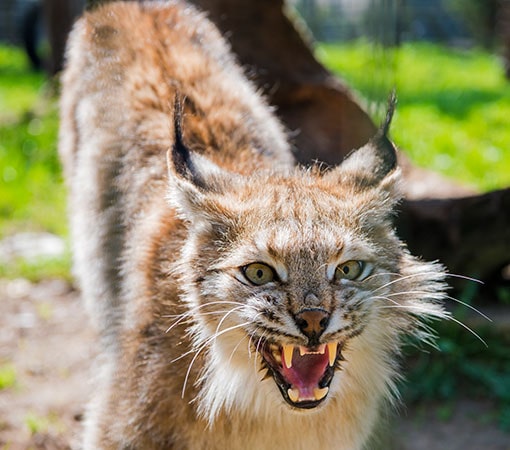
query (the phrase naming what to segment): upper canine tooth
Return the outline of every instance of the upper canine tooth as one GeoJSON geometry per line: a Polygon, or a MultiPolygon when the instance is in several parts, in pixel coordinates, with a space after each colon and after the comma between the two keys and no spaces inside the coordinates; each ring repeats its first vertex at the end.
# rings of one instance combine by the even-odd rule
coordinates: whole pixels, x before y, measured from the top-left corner
{"type": "Polygon", "coordinates": [[[314,388],[314,397],[316,401],[323,399],[328,393],[329,391],[329,387],[326,387],[322,388],[314,388]]]}
{"type": "Polygon", "coordinates": [[[336,358],[337,354],[337,348],[338,344],[335,342],[331,343],[328,343],[327,345],[328,349],[329,363],[330,366],[333,366],[335,363],[336,358]]]}
{"type": "Polygon", "coordinates": [[[284,364],[286,368],[291,368],[292,366],[292,360],[294,348],[294,346],[290,344],[285,344],[281,347],[283,347],[283,358],[284,364]]]}

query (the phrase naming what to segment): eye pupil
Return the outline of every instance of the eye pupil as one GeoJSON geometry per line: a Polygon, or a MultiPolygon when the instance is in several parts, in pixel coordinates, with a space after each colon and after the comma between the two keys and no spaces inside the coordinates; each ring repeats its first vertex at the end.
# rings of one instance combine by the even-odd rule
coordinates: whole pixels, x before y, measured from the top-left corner
{"type": "Polygon", "coordinates": [[[276,275],[274,269],[267,265],[263,263],[253,263],[241,268],[244,275],[247,280],[256,285],[261,285],[269,283],[276,280],[276,275]]]}
{"type": "Polygon", "coordinates": [[[366,266],[364,262],[355,260],[350,260],[337,267],[335,274],[335,280],[358,280],[363,274],[366,266]]]}

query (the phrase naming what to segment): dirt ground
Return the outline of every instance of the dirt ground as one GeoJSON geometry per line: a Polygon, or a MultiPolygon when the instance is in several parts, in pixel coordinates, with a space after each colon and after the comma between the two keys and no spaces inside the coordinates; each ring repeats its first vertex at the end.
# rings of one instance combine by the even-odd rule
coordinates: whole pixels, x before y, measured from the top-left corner
{"type": "MultiPolygon", "coordinates": [[[[77,294],[68,283],[58,280],[49,280],[34,285],[25,280],[0,280],[0,389],[0,428],[0,450],[38,449],[55,450],[79,448],[79,440],[85,404],[92,387],[89,383],[89,369],[95,353],[95,338],[77,294]]],[[[510,450],[510,435],[500,430],[493,420],[493,405],[484,401],[464,400],[455,405],[448,419],[440,420],[440,406],[428,405],[403,408],[395,428],[399,450],[510,450]]]]}

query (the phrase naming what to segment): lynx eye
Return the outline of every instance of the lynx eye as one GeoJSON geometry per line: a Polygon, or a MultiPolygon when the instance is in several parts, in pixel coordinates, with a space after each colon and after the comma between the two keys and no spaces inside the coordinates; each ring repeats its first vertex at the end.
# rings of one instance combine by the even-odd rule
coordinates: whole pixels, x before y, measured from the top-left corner
{"type": "Polygon", "coordinates": [[[273,281],[276,279],[276,275],[274,269],[267,265],[262,263],[252,263],[242,268],[243,273],[247,280],[256,285],[263,285],[273,281]]]}
{"type": "Polygon", "coordinates": [[[343,280],[355,280],[360,279],[363,274],[364,276],[366,271],[365,269],[367,264],[361,261],[351,260],[337,266],[335,273],[335,279],[338,281],[343,280]]]}

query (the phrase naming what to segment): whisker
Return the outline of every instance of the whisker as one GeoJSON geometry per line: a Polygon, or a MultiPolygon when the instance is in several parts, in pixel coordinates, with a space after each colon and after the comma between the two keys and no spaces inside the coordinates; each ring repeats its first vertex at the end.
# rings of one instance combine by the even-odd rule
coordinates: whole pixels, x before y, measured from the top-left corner
{"type": "MultiPolygon", "coordinates": [[[[451,296],[444,295],[444,298],[451,300],[468,308],[475,312],[490,322],[492,322],[492,319],[476,308],[469,304],[451,296]]],[[[414,290],[416,291],[405,291],[387,294],[386,298],[387,297],[397,296],[402,295],[430,295],[430,292],[424,291],[420,291],[414,290]]],[[[380,297],[373,297],[376,298],[382,298],[380,297]]]]}
{"type": "Polygon", "coordinates": [[[437,274],[435,275],[439,275],[434,272],[428,272],[430,273],[424,272],[420,272],[416,273],[400,277],[400,278],[393,280],[375,289],[373,292],[376,292],[385,288],[398,282],[404,281],[411,278],[420,276],[422,277],[428,275],[426,274],[432,275],[437,274]]]}
{"type": "Polygon", "coordinates": [[[213,301],[194,306],[194,307],[190,308],[185,312],[181,314],[176,314],[162,315],[160,316],[164,318],[173,317],[178,317],[182,315],[183,314],[190,314],[200,310],[201,309],[208,306],[220,304],[242,305],[244,305],[245,304],[241,302],[229,301],[223,301],[217,300],[219,301],[213,301]]]}
{"type": "Polygon", "coordinates": [[[253,337],[253,335],[251,335],[249,336],[248,345],[248,353],[250,360],[252,356],[252,354],[251,348],[253,337]]]}
{"type": "Polygon", "coordinates": [[[259,349],[262,342],[264,338],[262,334],[258,339],[257,344],[255,350],[254,366],[253,364],[255,374],[257,374],[258,370],[257,369],[257,354],[259,354],[259,349]]]}
{"type": "MultiPolygon", "coordinates": [[[[229,304],[234,305],[247,306],[240,302],[226,301],[213,301],[215,302],[210,302],[199,305],[196,306],[181,314],[175,315],[167,315],[161,317],[177,317],[178,319],[167,329],[165,333],[167,333],[176,326],[180,323],[187,318],[192,318],[201,309],[207,306],[215,305],[220,304],[229,304]]],[[[199,313],[202,315],[207,315],[213,312],[208,312],[206,313],[199,313]]]]}
{"type": "Polygon", "coordinates": [[[458,303],[472,310],[477,313],[484,318],[490,322],[493,322],[493,320],[485,314],[476,308],[469,304],[460,300],[450,296],[446,296],[445,298],[449,299],[458,303]]]}
{"type": "Polygon", "coordinates": [[[394,304],[398,306],[405,306],[400,304],[394,300],[391,299],[386,296],[372,296],[371,299],[380,299],[389,301],[394,304]]]}
{"type": "Polygon", "coordinates": [[[244,335],[239,341],[237,345],[236,345],[232,351],[228,361],[229,364],[231,362],[234,355],[237,350],[242,342],[246,339],[247,335],[244,335]]]}
{"type": "Polygon", "coordinates": [[[462,322],[458,320],[451,316],[447,318],[458,324],[467,330],[482,342],[487,349],[488,347],[488,346],[486,342],[475,332],[469,327],[462,322]]]}
{"type": "Polygon", "coordinates": [[[216,339],[217,337],[222,335],[233,330],[241,328],[250,324],[250,322],[248,321],[243,323],[232,326],[220,331],[207,339],[200,347],[196,352],[189,365],[184,379],[183,388],[181,392],[181,398],[184,398],[184,396],[188,380],[193,366],[196,360],[202,351],[207,347],[209,343],[216,339]]]}
{"type": "Polygon", "coordinates": [[[379,273],[375,273],[370,275],[363,280],[366,281],[367,281],[375,277],[380,276],[398,276],[402,275],[400,273],[388,272],[383,272],[379,273]]]}
{"type": "Polygon", "coordinates": [[[481,280],[467,276],[456,274],[450,273],[446,273],[446,276],[449,277],[457,278],[466,280],[478,283],[479,284],[484,285],[485,283],[481,280]]]}
{"type": "Polygon", "coordinates": [[[217,326],[215,331],[215,335],[217,335],[222,325],[229,315],[237,310],[243,309],[244,305],[232,309],[227,312],[220,320],[217,326]]]}
{"type": "MultiPolygon", "coordinates": [[[[455,318],[450,314],[446,314],[445,318],[454,322],[463,327],[479,340],[484,346],[488,348],[487,343],[473,330],[462,322],[455,318]]],[[[412,311],[413,309],[420,310],[420,308],[416,305],[391,305],[389,306],[382,306],[381,309],[402,309],[412,311]]],[[[424,311],[419,311],[422,312],[424,311]]]]}

